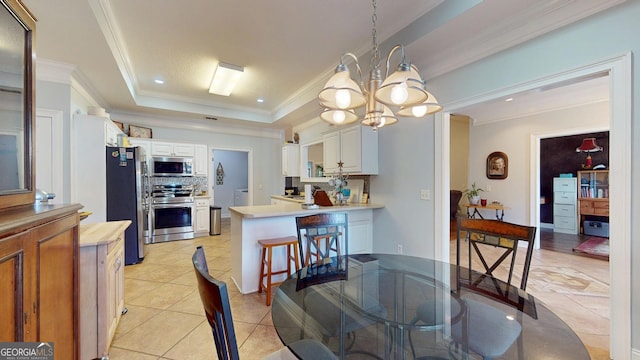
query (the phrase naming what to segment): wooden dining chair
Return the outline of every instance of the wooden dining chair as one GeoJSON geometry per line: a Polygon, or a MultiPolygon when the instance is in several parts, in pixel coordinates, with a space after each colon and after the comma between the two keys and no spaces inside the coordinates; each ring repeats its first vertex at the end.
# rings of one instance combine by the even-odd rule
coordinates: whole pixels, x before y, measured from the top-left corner
{"type": "MultiPolygon", "coordinates": [[[[339,275],[343,272],[348,273],[348,218],[346,213],[335,212],[315,214],[296,218],[296,222],[300,252],[304,267],[309,269],[320,268],[329,265],[333,267],[332,271],[339,275]]],[[[333,302],[315,292],[312,288],[304,298],[303,305],[311,313],[324,315],[320,318],[314,319],[320,324],[323,335],[326,339],[339,336],[349,335],[351,342],[346,348],[350,354],[360,353],[370,355],[368,351],[351,351],[350,349],[356,341],[355,336],[355,331],[376,323],[362,315],[362,309],[349,308],[348,306],[343,309],[344,317],[341,316],[340,305],[333,302]]],[[[369,299],[366,311],[371,314],[376,314],[380,317],[386,316],[386,308],[375,299],[369,299]]],[[[346,277],[336,277],[340,280],[346,280],[346,277]]]]}
{"type": "MultiPolygon", "coordinates": [[[[495,220],[472,219],[462,216],[457,216],[457,248],[456,261],[458,277],[464,271],[468,272],[469,284],[463,285],[472,290],[482,291],[480,285],[488,276],[495,285],[496,298],[507,295],[511,288],[511,284],[518,247],[521,241],[527,242],[527,248],[523,264],[519,289],[525,292],[532,258],[536,227],[527,226],[495,220]],[[496,280],[498,269],[509,256],[510,260],[504,287],[496,280]],[[460,243],[465,240],[468,244],[468,268],[463,271],[460,262],[460,243]],[[483,267],[480,276],[473,277],[475,273],[472,268],[474,254],[478,257],[483,267]],[[488,248],[500,249],[502,253],[491,262],[487,253],[482,252],[488,248]]],[[[480,303],[471,299],[465,301],[466,307],[465,318],[458,327],[452,327],[452,337],[454,342],[465,344],[469,350],[481,355],[486,360],[501,356],[518,339],[518,346],[522,347],[521,326],[519,320],[513,318],[503,311],[491,305],[480,303]]]]}
{"type": "Polygon", "coordinates": [[[512,277],[515,267],[515,261],[520,241],[528,242],[521,275],[520,290],[526,290],[527,283],[533,251],[536,227],[520,225],[497,220],[471,219],[464,216],[457,216],[457,242],[456,265],[460,266],[460,243],[466,241],[468,245],[468,269],[471,273],[474,253],[483,265],[483,273],[489,276],[496,277],[494,273],[506,259],[510,257],[510,263],[506,283],[511,286],[512,277]],[[502,254],[490,263],[488,255],[481,250],[489,247],[502,250],[502,254]]]}
{"type": "MultiPolygon", "coordinates": [[[[227,287],[225,283],[214,278],[209,274],[204,249],[199,245],[192,256],[192,261],[197,279],[199,292],[207,319],[211,327],[217,353],[218,359],[223,360],[239,360],[239,356],[227,287]]],[[[264,359],[272,360],[283,359],[291,360],[299,358],[294,353],[301,358],[319,360],[333,360],[338,358],[326,346],[314,339],[302,339],[290,345],[268,355],[264,359]]]]}
{"type": "Polygon", "coordinates": [[[304,267],[314,263],[319,264],[333,257],[339,257],[344,254],[346,255],[348,250],[348,218],[346,213],[325,213],[296,217],[296,223],[300,253],[302,260],[302,266],[304,267]]]}

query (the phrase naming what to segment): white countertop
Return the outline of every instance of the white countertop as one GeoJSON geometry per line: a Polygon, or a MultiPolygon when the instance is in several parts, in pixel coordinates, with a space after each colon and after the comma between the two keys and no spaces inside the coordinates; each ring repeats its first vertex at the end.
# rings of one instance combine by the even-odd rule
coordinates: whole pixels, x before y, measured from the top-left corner
{"type": "Polygon", "coordinates": [[[301,204],[291,203],[281,203],[283,204],[251,206],[245,206],[229,207],[230,211],[239,215],[244,218],[261,218],[287,216],[293,216],[326,212],[352,211],[383,208],[385,205],[377,204],[350,204],[342,206],[321,206],[317,209],[302,209],[301,204]]]}

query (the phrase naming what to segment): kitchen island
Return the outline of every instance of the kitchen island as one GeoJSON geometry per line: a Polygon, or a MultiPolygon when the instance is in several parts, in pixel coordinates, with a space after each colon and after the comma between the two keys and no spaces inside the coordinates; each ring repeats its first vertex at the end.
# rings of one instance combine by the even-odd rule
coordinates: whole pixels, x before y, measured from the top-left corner
{"type": "MultiPolygon", "coordinates": [[[[300,204],[290,203],[283,203],[272,205],[230,207],[231,217],[231,257],[232,279],[241,293],[246,294],[258,291],[261,258],[260,247],[257,240],[297,235],[295,217],[328,212],[346,212],[348,216],[348,253],[372,253],[372,228],[373,210],[383,208],[383,205],[375,204],[351,204],[344,206],[337,206],[321,207],[317,209],[303,209],[300,204]]],[[[274,250],[274,269],[284,268],[286,256],[284,248],[274,250]]]]}

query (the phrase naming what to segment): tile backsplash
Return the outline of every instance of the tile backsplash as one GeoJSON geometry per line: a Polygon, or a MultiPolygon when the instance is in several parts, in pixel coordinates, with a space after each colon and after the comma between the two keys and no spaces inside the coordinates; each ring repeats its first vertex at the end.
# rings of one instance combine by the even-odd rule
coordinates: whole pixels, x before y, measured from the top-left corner
{"type": "Polygon", "coordinates": [[[208,185],[208,177],[204,176],[195,176],[191,177],[151,177],[151,185],[165,185],[170,184],[189,185],[193,185],[196,192],[199,192],[198,189],[207,189],[208,185]]]}

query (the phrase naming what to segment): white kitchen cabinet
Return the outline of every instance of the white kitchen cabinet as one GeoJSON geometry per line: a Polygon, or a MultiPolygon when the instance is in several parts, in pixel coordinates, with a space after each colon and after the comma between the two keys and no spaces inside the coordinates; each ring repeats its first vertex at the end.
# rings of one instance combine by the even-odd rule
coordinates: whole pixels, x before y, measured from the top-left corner
{"type": "Polygon", "coordinates": [[[193,157],[195,153],[195,149],[193,144],[179,143],[162,142],[158,141],[153,141],[151,145],[151,152],[153,156],[180,156],[193,157]]]}
{"type": "Polygon", "coordinates": [[[287,143],[282,146],[282,175],[290,177],[296,177],[300,176],[300,149],[298,144],[287,143]]]}
{"type": "Polygon", "coordinates": [[[562,178],[556,177],[554,180],[554,202],[553,204],[554,232],[558,232],[572,234],[578,234],[577,207],[577,178],[562,178]]]}
{"type": "Polygon", "coordinates": [[[327,133],[323,135],[323,150],[324,172],[327,174],[333,174],[338,172],[338,162],[343,162],[343,172],[354,174],[363,174],[374,175],[378,174],[378,133],[367,127],[357,125],[327,133]]]}
{"type": "Polygon", "coordinates": [[[80,321],[81,342],[79,359],[88,359],[101,358],[108,355],[109,348],[124,309],[124,232],[131,222],[127,220],[107,222],[96,224],[81,224],[79,232],[80,258],[79,263],[80,321]]]}
{"type": "Polygon", "coordinates": [[[151,140],[140,138],[129,138],[129,141],[132,147],[140,147],[144,149],[145,157],[148,165],[151,158],[151,140]]]}
{"type": "Polygon", "coordinates": [[[107,119],[106,118],[105,125],[105,144],[109,146],[118,146],[118,135],[124,135],[124,134],[117,125],[114,124],[111,120],[107,119]]]}
{"type": "Polygon", "coordinates": [[[83,210],[93,212],[84,222],[93,223],[106,221],[106,151],[105,146],[117,146],[117,134],[122,132],[109,118],[89,115],[74,115],[72,121],[72,147],[71,190],[71,203],[80,203],[84,206],[83,210]]]}
{"type": "Polygon", "coordinates": [[[208,149],[207,145],[196,144],[194,147],[194,175],[199,176],[206,176],[208,173],[208,149]]]}
{"type": "Polygon", "coordinates": [[[195,221],[194,228],[195,236],[205,236],[209,233],[210,227],[209,221],[210,211],[210,202],[208,198],[196,198],[195,203],[196,207],[195,214],[195,221]]]}
{"type": "Polygon", "coordinates": [[[373,214],[369,211],[356,211],[348,213],[348,254],[370,253],[373,251],[372,218],[373,214]]]}

